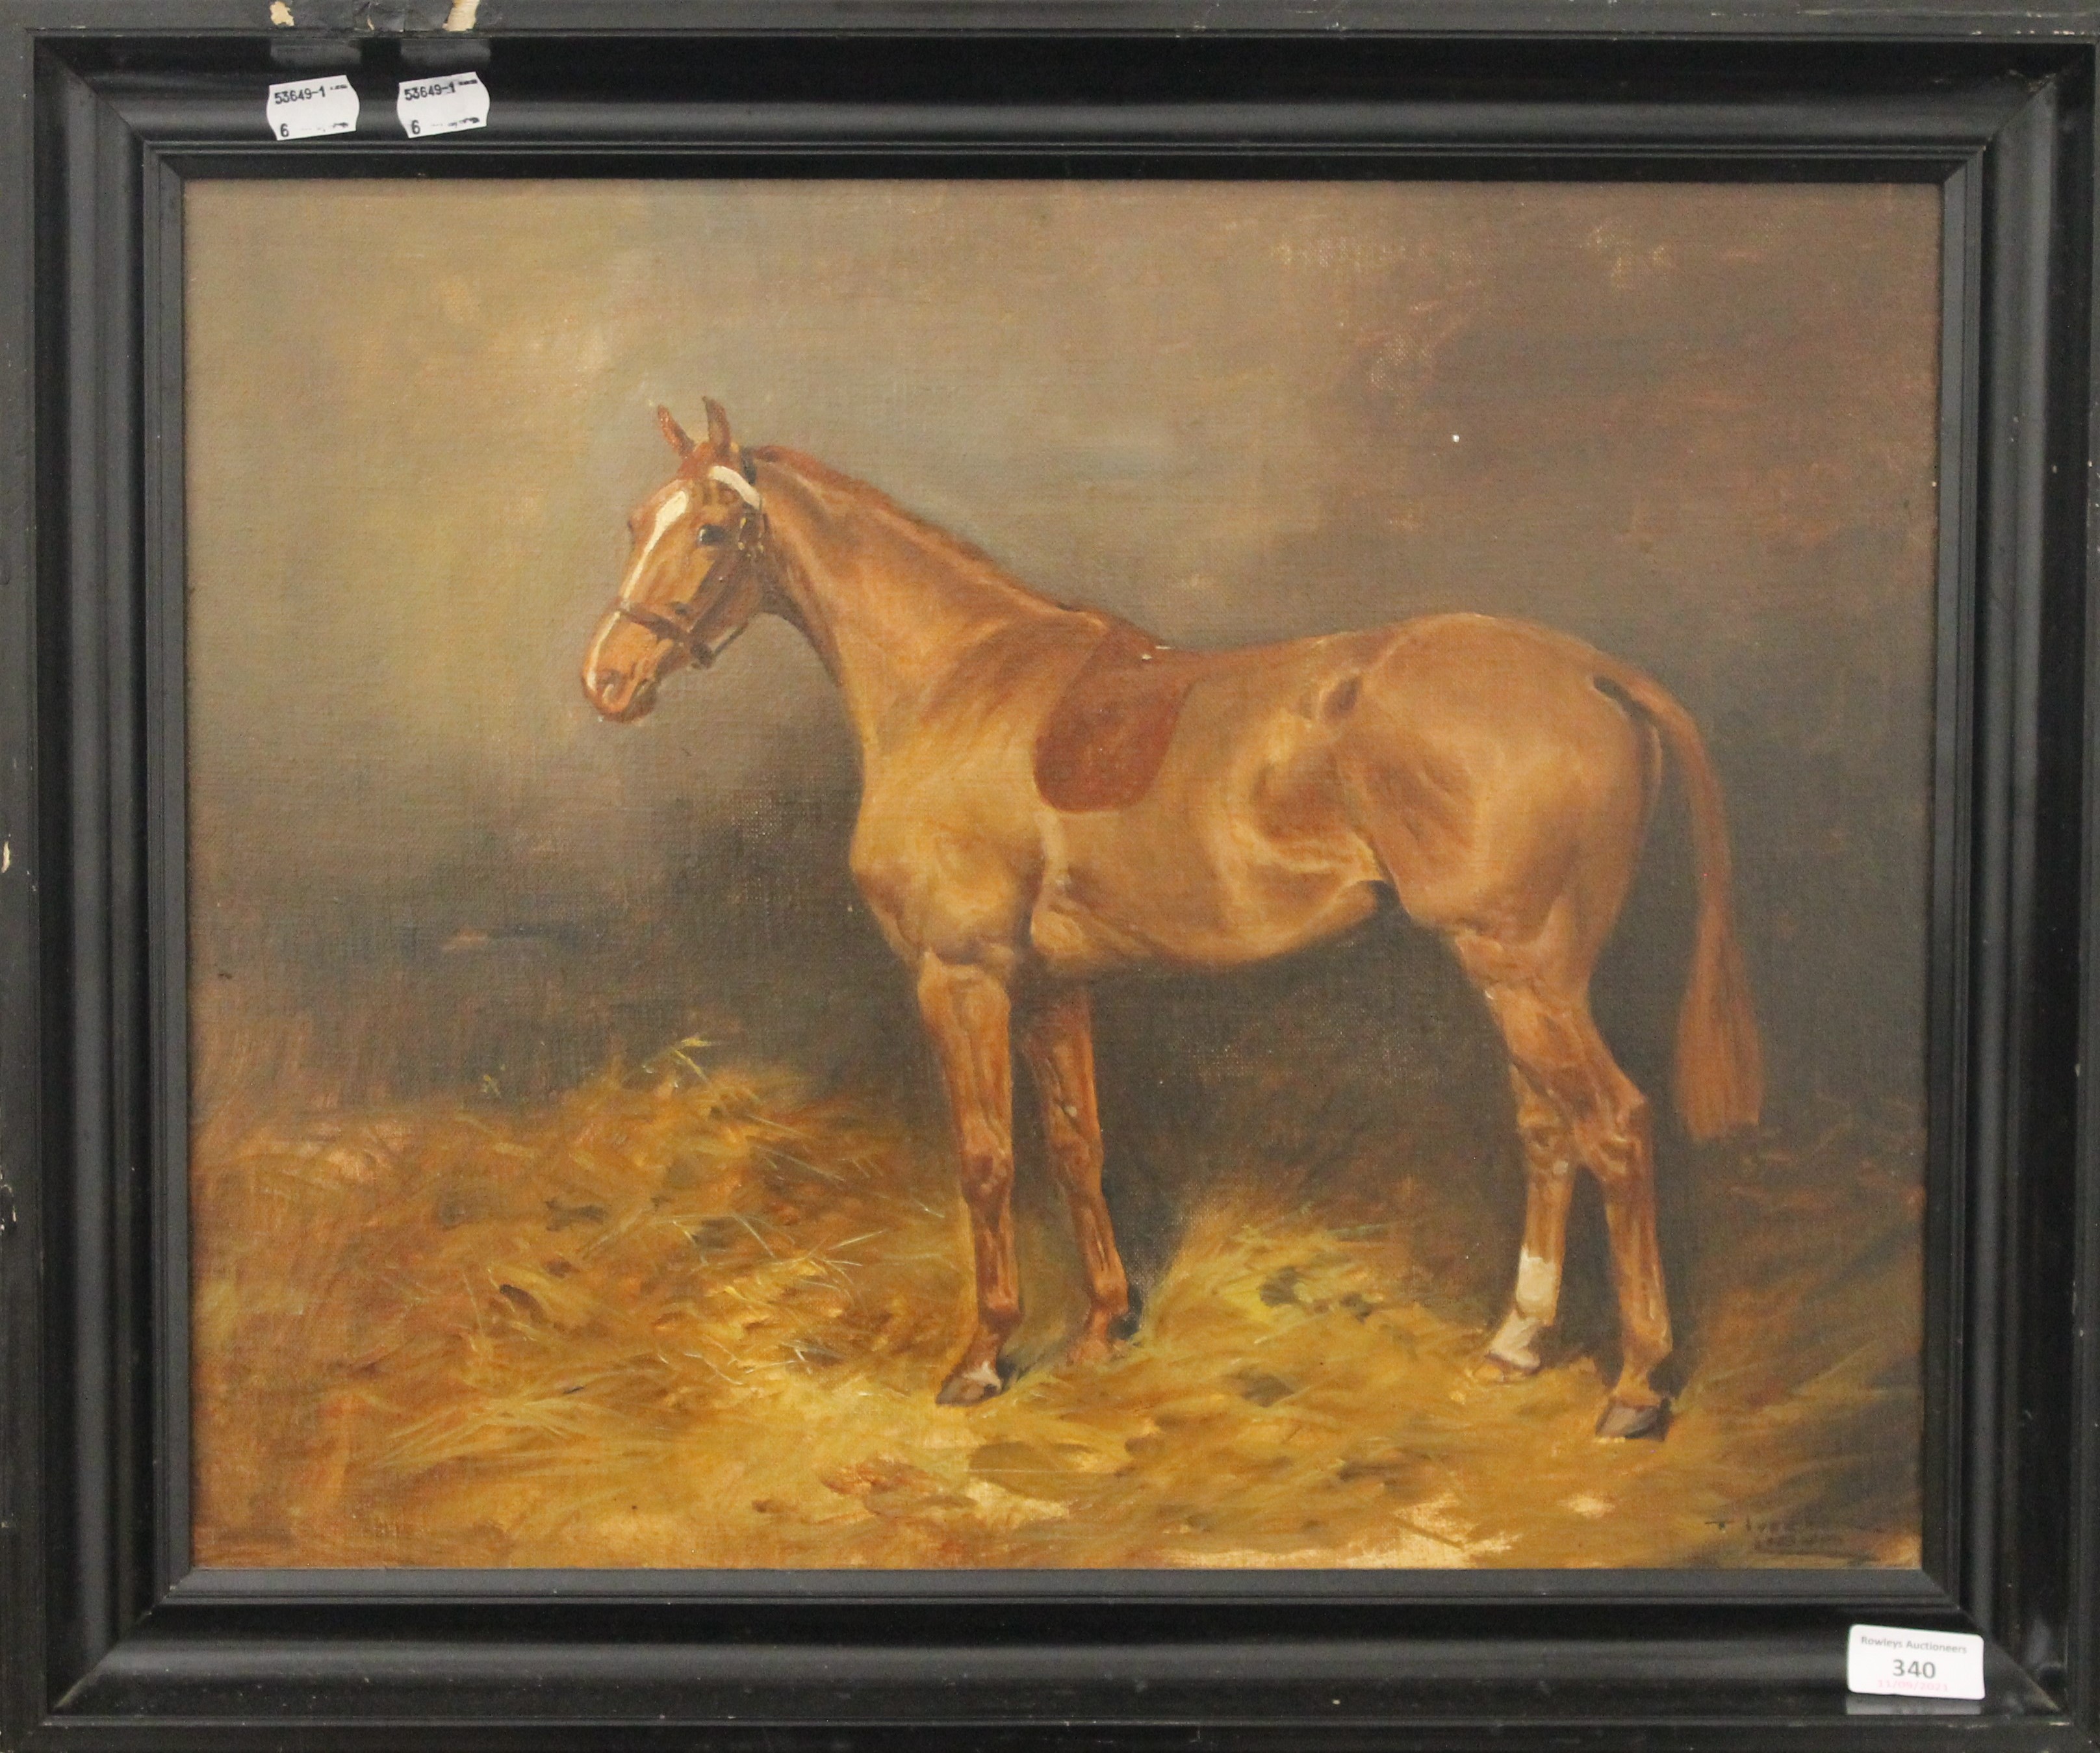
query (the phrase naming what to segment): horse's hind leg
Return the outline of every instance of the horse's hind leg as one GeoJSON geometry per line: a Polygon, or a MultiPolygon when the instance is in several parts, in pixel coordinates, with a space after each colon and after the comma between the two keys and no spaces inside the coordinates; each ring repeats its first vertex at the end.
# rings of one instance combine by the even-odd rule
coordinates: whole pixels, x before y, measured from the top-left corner
{"type": "Polygon", "coordinates": [[[1537,1343],[1555,1324],[1576,1157],[1573,1134],[1558,1105],[1536,1084],[1526,1071],[1512,1062],[1511,1073],[1527,1178],[1527,1209],[1511,1307],[1476,1372],[1485,1380],[1506,1380],[1533,1374],[1541,1366],[1537,1343]]]}
{"type": "Polygon", "coordinates": [[[1070,1205],[1089,1298],[1088,1318],[1067,1353],[1070,1362],[1094,1362],[1108,1356],[1129,1310],[1128,1286],[1102,1191],[1103,1155],[1096,1093],[1089,995],[1083,985],[1061,988],[1033,1005],[1021,1027],[1019,1042],[1038,1089],[1047,1156],[1070,1205]]]}
{"type": "MultiPolygon", "coordinates": [[[[1589,1015],[1586,974],[1555,967],[1550,929],[1539,944],[1514,948],[1484,936],[1461,932],[1452,938],[1462,962],[1483,992],[1509,1050],[1515,1071],[1558,1115],[1575,1155],[1596,1177],[1605,1208],[1621,1336],[1621,1367],[1598,1428],[1604,1436],[1635,1437],[1660,1430],[1664,1405],[1650,1374],[1669,1353],[1672,1341],[1656,1229],[1650,1116],[1646,1099],[1618,1066],[1589,1015]]],[[[1559,1212],[1540,1209],[1540,1180],[1535,1170],[1517,1302],[1503,1330],[1527,1319],[1522,1278],[1530,1261],[1533,1221],[1552,1217],[1553,1228],[1564,1237],[1565,1190],[1558,1191],[1559,1212]]],[[[1537,1290],[1549,1262],[1558,1292],[1558,1253],[1532,1268],[1537,1290]]]]}

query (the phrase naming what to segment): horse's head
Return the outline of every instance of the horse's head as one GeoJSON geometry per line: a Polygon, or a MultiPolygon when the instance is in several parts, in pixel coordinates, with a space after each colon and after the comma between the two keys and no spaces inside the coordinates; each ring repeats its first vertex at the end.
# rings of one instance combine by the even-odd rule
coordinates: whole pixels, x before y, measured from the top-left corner
{"type": "Polygon", "coordinates": [[[662,678],[689,663],[705,667],[744,629],[764,603],[765,591],[759,550],[765,528],[763,506],[748,458],[732,442],[726,416],[716,401],[707,400],[708,439],[696,444],[665,408],[658,408],[659,425],[680,459],[671,479],[638,505],[629,517],[630,553],[617,601],[599,625],[587,651],[581,677],[585,694],[602,716],[618,722],[638,719],[650,711],[662,678]]]}

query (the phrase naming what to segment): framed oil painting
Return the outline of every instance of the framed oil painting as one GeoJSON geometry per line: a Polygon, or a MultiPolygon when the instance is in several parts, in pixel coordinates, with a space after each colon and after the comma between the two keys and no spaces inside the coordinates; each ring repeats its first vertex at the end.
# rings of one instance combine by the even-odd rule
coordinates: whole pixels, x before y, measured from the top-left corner
{"type": "Polygon", "coordinates": [[[195,1539],[201,1564],[775,1566],[1894,1565],[1920,1561],[1926,960],[1941,250],[1938,192],[1921,184],[880,180],[193,183],[185,216],[195,1539]]]}
{"type": "Polygon", "coordinates": [[[690,14],[674,7],[194,6],[174,28],[15,0],[8,222],[34,284],[15,298],[21,554],[8,563],[7,978],[38,996],[8,1022],[10,1322],[6,1745],[1516,1745],[2093,1746],[2095,1177],[2081,1082],[2092,815],[2085,767],[2093,41],[2034,11],[1835,24],[1841,42],[1745,11],[1734,41],[1632,42],[1600,7],[1466,38],[1432,6],[1325,32],[1278,15],[690,14]],[[1894,1698],[1847,1686],[1848,1627],[1980,1637],[1983,1696],[1894,1698]],[[407,132],[404,82],[473,73],[487,122],[436,139],[407,132]],[[266,94],[318,80],[357,94],[342,132],[273,139],[266,94]]]}

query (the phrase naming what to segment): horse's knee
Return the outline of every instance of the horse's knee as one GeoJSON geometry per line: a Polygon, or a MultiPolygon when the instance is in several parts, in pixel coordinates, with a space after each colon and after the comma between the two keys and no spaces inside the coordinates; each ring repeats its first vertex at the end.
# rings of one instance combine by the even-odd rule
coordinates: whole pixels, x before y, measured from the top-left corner
{"type": "Polygon", "coordinates": [[[975,1141],[966,1138],[959,1154],[959,1177],[964,1196],[973,1208],[992,1204],[1009,1194],[1013,1178],[1013,1160],[1012,1150],[988,1140],[975,1141]]]}
{"type": "Polygon", "coordinates": [[[1529,1172],[1534,1177],[1564,1175],[1570,1168],[1573,1151],[1573,1141],[1567,1117],[1520,1069],[1512,1066],[1511,1080],[1516,1099],[1516,1124],[1529,1172]]]}

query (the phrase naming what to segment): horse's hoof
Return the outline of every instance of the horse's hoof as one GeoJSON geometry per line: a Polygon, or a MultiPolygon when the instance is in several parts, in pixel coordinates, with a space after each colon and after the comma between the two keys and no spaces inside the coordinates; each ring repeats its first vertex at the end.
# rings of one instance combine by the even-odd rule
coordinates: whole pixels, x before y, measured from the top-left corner
{"type": "Polygon", "coordinates": [[[937,1402],[943,1406],[972,1406],[999,1393],[1007,1384],[998,1364],[989,1362],[957,1369],[946,1380],[937,1396],[937,1402]]]}
{"type": "Polygon", "coordinates": [[[1472,1373],[1475,1381],[1491,1384],[1506,1384],[1527,1380],[1538,1373],[1541,1365],[1535,1360],[1527,1362],[1510,1359],[1491,1352],[1483,1355],[1473,1367],[1472,1373]]]}
{"type": "Polygon", "coordinates": [[[1670,1415],[1668,1401],[1647,1405],[1636,1405],[1612,1401],[1608,1402],[1599,1420],[1595,1431],[1600,1438],[1622,1440],[1647,1439],[1661,1440],[1666,1432],[1670,1415]]]}
{"type": "Polygon", "coordinates": [[[1140,1292],[1134,1284],[1127,1292],[1127,1306],[1123,1313],[1108,1323],[1107,1336],[1113,1342],[1132,1340],[1137,1333],[1141,1317],[1141,1303],[1140,1292]]]}

